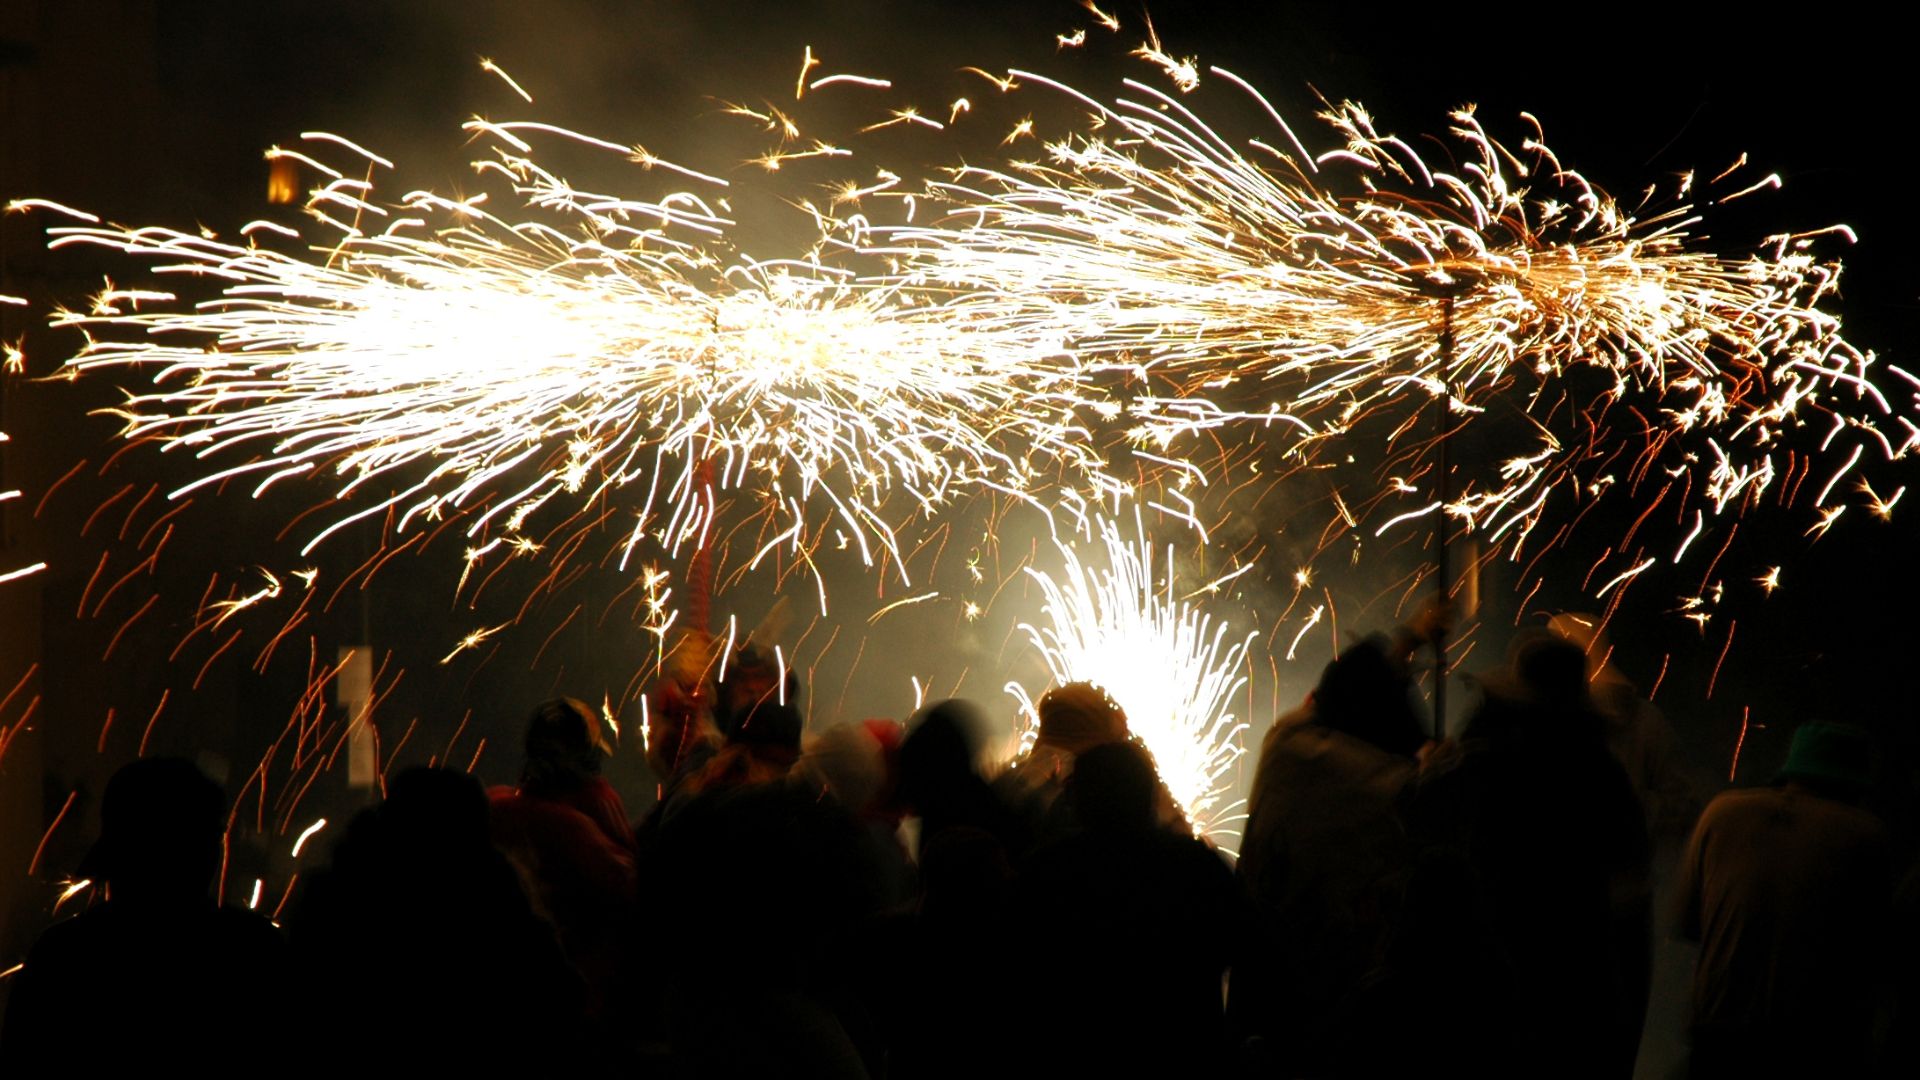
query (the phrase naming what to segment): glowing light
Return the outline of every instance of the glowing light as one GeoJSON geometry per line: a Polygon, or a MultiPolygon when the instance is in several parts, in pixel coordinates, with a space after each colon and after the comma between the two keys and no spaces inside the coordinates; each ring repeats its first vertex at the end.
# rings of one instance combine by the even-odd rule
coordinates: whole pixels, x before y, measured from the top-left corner
{"type": "Polygon", "coordinates": [[[326,818],[319,818],[300,833],[293,846],[290,853],[292,857],[297,858],[306,842],[325,827],[327,823],[326,818]]]}
{"type": "MultiPolygon", "coordinates": [[[[1245,655],[1255,634],[1233,641],[1230,626],[1169,595],[1172,567],[1168,554],[1168,581],[1155,585],[1152,552],[1136,516],[1137,543],[1126,539],[1116,524],[1104,518],[1080,521],[1081,536],[1101,550],[1104,560],[1084,562],[1070,539],[1055,538],[1064,567],[1058,577],[1031,567],[1026,569],[1042,591],[1044,624],[1020,624],[1044,660],[1055,684],[1086,680],[1104,689],[1126,711],[1131,731],[1152,754],[1164,783],[1198,831],[1218,837],[1230,835],[1241,802],[1226,802],[1229,769],[1244,752],[1238,737],[1248,727],[1229,712],[1232,695],[1244,684],[1245,655]]],[[[1017,700],[1030,725],[1038,723],[1034,698],[1016,682],[1005,687],[1017,700]]]]}
{"type": "MultiPolygon", "coordinates": [[[[1428,446],[1410,451],[1419,468],[1389,480],[1375,505],[1392,526],[1435,511],[1518,546],[1552,505],[1552,491],[1604,493],[1614,478],[1577,475],[1588,448],[1609,438],[1608,407],[1627,402],[1651,460],[1683,473],[1708,460],[1686,497],[1701,501],[1695,530],[1756,498],[1778,477],[1772,456],[1794,428],[1830,422],[1840,464],[1814,500],[1826,526],[1838,514],[1824,500],[1867,448],[1892,461],[1920,447],[1914,404],[1890,397],[1872,378],[1886,367],[1845,339],[1839,318],[1821,307],[1838,289],[1840,264],[1813,253],[1816,239],[1852,237],[1845,225],[1771,236],[1755,251],[1725,256],[1698,248],[1691,176],[1665,201],[1631,209],[1560,163],[1529,115],[1533,131],[1515,150],[1495,140],[1470,109],[1453,113],[1448,163],[1431,164],[1352,101],[1323,112],[1338,145],[1316,155],[1251,83],[1218,67],[1207,71],[1252,100],[1281,135],[1235,145],[1181,98],[1134,80],[1111,102],[1026,70],[992,77],[1005,90],[1041,86],[1088,120],[1047,144],[1045,161],[961,167],[930,187],[952,212],[940,221],[872,228],[876,241],[918,280],[993,296],[1007,324],[1043,325],[1074,348],[1095,376],[1122,372],[1146,387],[1122,405],[1095,399],[1092,407],[1126,417],[1136,442],[1166,447],[1182,435],[1232,423],[1256,423],[1286,435],[1304,458],[1373,424],[1398,433],[1423,402],[1444,398],[1454,432],[1492,416],[1528,415],[1538,440],[1487,475],[1456,478],[1444,504],[1435,501],[1428,446]],[[1452,350],[1441,349],[1441,309],[1449,309],[1452,350]],[[1565,410],[1568,388],[1593,408],[1565,410]]],[[[1178,92],[1199,91],[1199,67],[1167,52],[1151,31],[1137,54],[1163,70],[1178,92]]],[[[1771,177],[1715,202],[1778,184],[1771,177]]],[[[1892,506],[1867,490],[1876,514],[1892,506]]]]}
{"type": "MultiPolygon", "coordinates": [[[[721,486],[762,491],[768,511],[795,517],[794,545],[810,500],[846,526],[871,566],[871,542],[895,544],[881,502],[897,490],[928,511],[964,485],[1020,494],[1046,480],[1050,463],[1067,476],[1098,476],[1105,465],[1074,418],[1083,380],[1054,335],[1002,329],[996,306],[838,271],[815,258],[766,262],[723,254],[729,221],[693,191],[639,201],[581,191],[534,162],[529,140],[539,134],[628,153],[628,148],[541,123],[472,121],[467,127],[494,147],[475,168],[528,205],[526,221],[488,211],[484,192],[458,201],[419,191],[382,204],[368,182],[337,178],[314,191],[308,211],[334,234],[305,257],[166,229],[87,224],[50,228],[51,246],[100,246],[163,263],[155,272],[211,280],[224,289],[216,299],[187,305],[165,291],[106,289],[89,312],[61,312],[53,321],[91,335],[67,370],[140,370],[154,375],[122,408],[128,438],[160,438],[206,458],[234,459],[171,494],[242,476],[257,479],[256,493],[293,476],[334,474],[341,501],[404,469],[409,479],[321,528],[302,551],[349,523],[393,508],[403,529],[494,495],[467,531],[517,530],[545,503],[576,508],[618,488],[644,491],[624,553],[650,538],[674,551],[712,530],[713,494],[695,482],[698,462],[714,461],[721,486]],[[131,331],[128,341],[94,335],[131,331]]],[[[345,139],[311,132],[304,136],[389,164],[345,139]]],[[[41,199],[14,204],[70,212],[41,199]]],[[[635,150],[647,166],[669,164],[635,150]]],[[[531,550],[516,537],[508,554],[531,550]]]]}
{"type": "Polygon", "coordinates": [[[89,879],[81,879],[76,881],[71,881],[63,888],[52,906],[52,912],[56,915],[62,906],[74,897],[93,885],[93,881],[89,879]]]}
{"type": "Polygon", "coordinates": [[[43,561],[7,571],[0,572],[0,583],[11,581],[31,575],[47,569],[48,564],[43,561]]]}

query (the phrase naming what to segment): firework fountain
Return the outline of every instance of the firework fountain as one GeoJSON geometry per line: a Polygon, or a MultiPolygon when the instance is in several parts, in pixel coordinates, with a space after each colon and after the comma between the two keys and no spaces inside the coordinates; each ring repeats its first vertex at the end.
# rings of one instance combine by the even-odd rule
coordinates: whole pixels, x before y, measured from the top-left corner
{"type": "MultiPolygon", "coordinates": [[[[1030,566],[1026,569],[1041,590],[1043,624],[1021,624],[1056,684],[1087,681],[1105,690],[1127,713],[1130,731],[1149,750],[1169,791],[1197,832],[1230,842],[1241,804],[1227,800],[1231,768],[1243,752],[1238,735],[1248,727],[1231,713],[1233,696],[1245,683],[1244,665],[1253,634],[1235,640],[1228,622],[1215,620],[1172,593],[1174,572],[1172,549],[1166,551],[1164,577],[1156,582],[1154,549],[1137,513],[1131,538],[1110,518],[1080,515],[1074,532],[1053,541],[1063,565],[1058,576],[1030,566]],[[1083,558],[1078,543],[1087,542],[1097,553],[1083,558]]],[[[1005,687],[1018,701],[1031,733],[1039,718],[1033,697],[1016,682],[1005,687]]]]}

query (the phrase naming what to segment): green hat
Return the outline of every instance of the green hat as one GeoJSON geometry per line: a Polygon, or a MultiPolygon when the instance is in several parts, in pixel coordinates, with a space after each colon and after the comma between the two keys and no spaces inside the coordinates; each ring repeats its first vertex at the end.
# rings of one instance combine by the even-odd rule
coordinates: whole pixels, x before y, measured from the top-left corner
{"type": "Polygon", "coordinates": [[[1871,762],[1872,744],[1868,732],[1850,725],[1810,721],[1796,729],[1786,763],[1776,776],[1777,781],[1804,781],[1834,789],[1838,793],[1849,796],[1859,795],[1870,786],[1872,774],[1871,762]]]}

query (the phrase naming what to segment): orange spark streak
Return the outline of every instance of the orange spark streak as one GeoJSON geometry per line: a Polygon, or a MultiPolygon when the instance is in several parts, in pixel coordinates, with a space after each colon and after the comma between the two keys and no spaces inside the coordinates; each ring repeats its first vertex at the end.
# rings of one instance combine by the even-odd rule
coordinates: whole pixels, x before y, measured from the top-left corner
{"type": "Polygon", "coordinates": [[[44,833],[36,848],[27,872],[29,877],[36,875],[46,846],[54,832],[56,831],[73,804],[77,795],[77,789],[70,792],[57,815],[44,833]]]}

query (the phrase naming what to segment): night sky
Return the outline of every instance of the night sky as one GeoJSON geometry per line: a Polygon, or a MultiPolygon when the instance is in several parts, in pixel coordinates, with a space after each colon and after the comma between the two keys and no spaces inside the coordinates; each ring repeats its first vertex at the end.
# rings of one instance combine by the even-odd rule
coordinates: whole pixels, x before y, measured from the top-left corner
{"type": "MultiPolygon", "coordinates": [[[[780,200],[882,163],[910,169],[986,157],[1027,102],[991,102],[992,87],[960,67],[1033,67],[1096,93],[1155,72],[1125,55],[1143,34],[1137,6],[1112,5],[1127,24],[1117,36],[1092,25],[1086,49],[1057,51],[1053,37],[1093,23],[1078,4],[546,2],[28,2],[0,12],[0,197],[45,196],[121,221],[230,230],[266,213],[263,149],[313,129],[337,131],[397,160],[406,185],[456,194],[474,185],[460,123],[473,115],[538,117],[738,177],[742,247],[785,254],[810,227],[780,200]],[[792,166],[774,184],[743,161],[766,139],[720,110],[722,100],[787,102],[807,45],[823,67],[895,80],[885,96],[843,87],[817,93],[795,113],[824,136],[883,118],[886,105],[913,102],[934,116],[961,93],[981,103],[976,130],[887,132],[862,141],[863,162],[792,166]],[[527,107],[477,65],[490,56],[535,94],[527,107]]],[[[1533,113],[1563,161],[1625,201],[1689,168],[1711,176],[1746,152],[1752,180],[1777,171],[1785,186],[1711,215],[1701,241],[1719,252],[1745,250],[1769,233],[1845,222],[1856,230],[1838,303],[1853,341],[1907,366],[1920,346],[1911,173],[1902,165],[1907,105],[1899,35],[1863,3],[1807,6],[1790,25],[1757,18],[1749,4],[1564,8],[1185,3],[1153,12],[1168,51],[1232,69],[1261,88],[1313,146],[1316,97],[1364,101],[1385,131],[1444,133],[1448,109],[1474,103],[1491,134],[1517,145],[1533,113]]],[[[31,297],[33,310],[0,306],[0,341],[26,340],[28,371],[3,383],[5,485],[26,495],[0,507],[5,566],[48,560],[45,574],[0,586],[0,695],[32,669],[36,729],[0,762],[8,793],[0,878],[18,874],[71,791],[76,807],[43,853],[42,880],[84,850],[90,806],[111,767],[131,756],[164,694],[150,750],[195,756],[236,791],[281,727],[306,675],[303,642],[253,670],[270,618],[221,658],[224,629],[170,656],[210,575],[245,582],[255,566],[291,566],[301,537],[282,528],[327,493],[291,485],[256,503],[239,488],[202,496],[176,518],[167,557],[94,609],[104,588],[141,563],[140,538],[169,507],[135,508],[143,493],[193,475],[193,464],[144,446],[115,458],[112,379],[46,383],[76,339],[37,328],[49,303],[81,304],[103,276],[139,281],[137,266],[43,251],[44,218],[9,215],[0,227],[0,291],[31,297]]],[[[1698,765],[1724,777],[1744,716],[1756,723],[1739,780],[1764,780],[1794,722],[1817,715],[1868,722],[1881,734],[1895,791],[1915,760],[1912,695],[1896,681],[1916,644],[1915,505],[1903,505],[1888,524],[1857,513],[1811,544],[1804,510],[1749,524],[1740,566],[1784,565],[1783,588],[1765,602],[1749,587],[1723,613],[1741,627],[1712,701],[1704,695],[1725,622],[1702,635],[1647,589],[1616,622],[1620,665],[1644,686],[1670,657],[1661,700],[1698,765]]],[[[645,635],[600,608],[548,635],[583,600],[624,586],[602,565],[540,602],[488,663],[434,664],[451,640],[497,613],[450,609],[457,548],[449,542],[383,570],[373,586],[301,627],[322,653],[370,637],[405,673],[381,721],[389,752],[413,719],[421,728],[397,761],[466,760],[485,731],[503,739],[534,700],[558,690],[595,701],[620,694],[645,635]]],[[[842,690],[846,641],[811,699],[816,721],[907,711],[909,668],[1011,713],[1000,682],[1037,675],[1011,635],[1015,604],[969,631],[951,609],[884,624],[850,699],[842,690]],[[955,651],[980,670],[922,657],[955,651]]],[[[1276,687],[1261,669],[1250,702],[1253,746],[1274,710],[1297,701],[1326,655],[1325,634],[1276,687]]],[[[1039,533],[1035,523],[974,508],[958,515],[954,537],[962,548],[997,529],[1009,569],[1039,533]]],[[[833,583],[850,641],[897,591],[843,565],[833,583]]],[[[38,892],[1,905],[0,969],[41,922],[48,897],[38,892]]],[[[574,180],[653,194],[662,181],[613,160],[581,155],[574,180]]],[[[339,536],[316,559],[330,582],[377,554],[376,529],[339,536]]],[[[1256,110],[1213,87],[1207,116],[1236,135],[1263,131],[1256,110]]],[[[773,602],[764,574],[715,599],[751,623],[773,602]]],[[[292,827],[364,799],[324,776],[292,827]]],[[[1390,625],[1393,603],[1356,603],[1343,633],[1390,625]]],[[[274,840],[237,877],[285,875],[285,844],[274,840]]],[[[1534,602],[1536,612],[1582,603],[1572,586],[1534,602]]],[[[1382,570],[1396,576],[1423,556],[1413,549],[1385,555],[1382,570]]],[[[1252,582],[1229,616],[1272,607],[1252,582]]],[[[1910,468],[1881,469],[1888,489],[1919,479],[1910,468]]],[[[504,751],[478,769],[494,781],[512,764],[504,751]]],[[[789,602],[811,605],[812,584],[794,581],[789,602]]],[[[1884,808],[1897,819],[1912,813],[1904,795],[1884,808]]]]}

